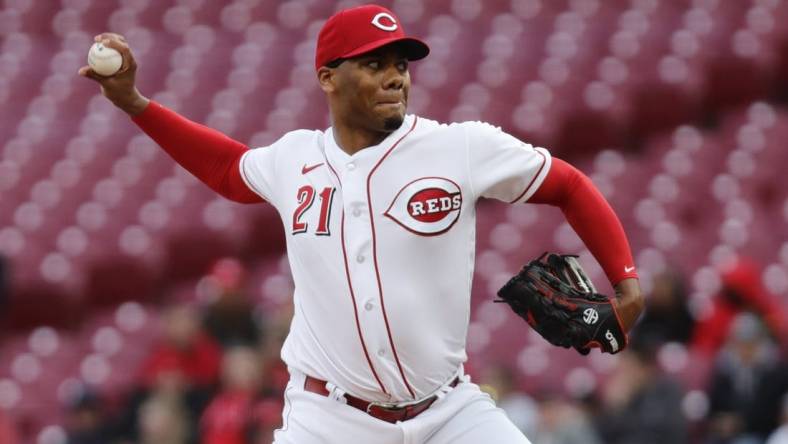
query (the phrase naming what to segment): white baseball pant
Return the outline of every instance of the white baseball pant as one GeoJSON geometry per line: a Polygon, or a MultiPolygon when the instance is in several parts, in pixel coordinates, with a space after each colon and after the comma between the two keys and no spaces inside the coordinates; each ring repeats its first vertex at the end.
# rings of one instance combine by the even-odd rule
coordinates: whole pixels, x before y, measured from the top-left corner
{"type": "Polygon", "coordinates": [[[282,428],[274,433],[274,444],[476,444],[486,442],[501,444],[530,444],[527,438],[513,424],[502,409],[496,407],[495,402],[465,375],[461,383],[437,400],[425,411],[414,418],[393,424],[375,418],[366,413],[331,398],[304,390],[304,374],[290,368],[291,378],[286,388],[282,428]]]}

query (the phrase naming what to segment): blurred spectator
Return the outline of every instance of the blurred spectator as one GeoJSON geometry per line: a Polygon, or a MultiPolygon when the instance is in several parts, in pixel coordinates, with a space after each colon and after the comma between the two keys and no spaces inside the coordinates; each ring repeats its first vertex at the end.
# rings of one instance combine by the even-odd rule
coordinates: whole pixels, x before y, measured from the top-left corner
{"type": "Polygon", "coordinates": [[[73,401],[66,418],[67,438],[67,444],[103,444],[107,442],[106,417],[100,399],[91,393],[85,392],[73,401]]]}
{"type": "Polygon", "coordinates": [[[200,421],[200,428],[201,444],[243,444],[254,441],[258,420],[255,416],[259,411],[258,406],[261,401],[261,388],[263,375],[257,350],[246,347],[237,347],[229,350],[225,354],[222,366],[222,388],[205,410],[200,421]]]}
{"type": "Polygon", "coordinates": [[[270,310],[264,324],[265,326],[260,346],[263,371],[265,377],[263,383],[263,392],[281,400],[284,394],[284,390],[289,380],[290,376],[286,366],[280,357],[282,346],[289,332],[294,307],[291,299],[288,303],[281,306],[274,310],[270,310]]]}
{"type": "Polygon", "coordinates": [[[540,404],[540,421],[536,432],[532,435],[534,444],[598,444],[602,443],[591,423],[587,414],[579,404],[570,401],[557,398],[550,398],[540,404]]]}
{"type": "Polygon", "coordinates": [[[124,444],[128,443],[157,442],[164,439],[181,440],[189,444],[197,444],[197,434],[196,419],[210,395],[210,390],[197,388],[190,389],[184,376],[179,372],[162,372],[152,383],[153,385],[138,387],[131,395],[124,410],[117,419],[112,435],[124,444]],[[171,433],[164,429],[175,428],[171,433]]]}
{"type": "Polygon", "coordinates": [[[284,406],[282,401],[283,397],[280,396],[276,397],[268,397],[257,403],[253,412],[253,425],[250,440],[250,444],[268,444],[272,443],[275,430],[281,427],[283,418],[282,413],[284,406]]]}
{"type": "Polygon", "coordinates": [[[775,432],[771,434],[769,438],[766,442],[766,444],[788,444],[788,393],[783,397],[782,408],[782,424],[775,432]]]}
{"type": "Polygon", "coordinates": [[[225,347],[237,345],[253,345],[259,342],[260,328],[253,317],[254,307],[243,292],[243,285],[246,273],[241,262],[232,258],[223,258],[215,263],[209,275],[205,278],[204,282],[214,301],[207,307],[204,320],[207,331],[225,347]]]}
{"type": "Polygon", "coordinates": [[[681,407],[683,392],[678,382],[670,377],[661,373],[655,361],[657,343],[649,341],[638,342],[634,340],[629,348],[620,354],[617,366],[608,378],[606,387],[604,389],[602,410],[596,419],[597,428],[605,444],[683,444],[687,442],[687,428],[681,407]]]}
{"type": "Polygon", "coordinates": [[[143,438],[142,433],[158,436],[158,421],[180,423],[185,421],[187,432],[173,434],[173,439],[184,439],[190,443],[197,442],[196,420],[209,400],[218,382],[219,370],[221,359],[221,348],[212,337],[202,330],[199,313],[193,308],[186,305],[176,305],[165,310],[163,314],[163,336],[153,347],[151,353],[144,361],[141,370],[139,386],[131,395],[124,410],[117,422],[115,434],[120,437],[140,443],[143,438]],[[176,417],[164,417],[156,413],[160,411],[163,404],[182,406],[185,413],[176,417]],[[148,412],[143,410],[144,405],[152,405],[149,418],[143,416],[148,412]],[[144,421],[152,421],[149,425],[144,421]]]}
{"type": "Polygon", "coordinates": [[[17,444],[21,443],[17,430],[13,421],[4,409],[0,408],[0,443],[9,444],[17,444]]]}
{"type": "Polygon", "coordinates": [[[177,395],[173,396],[173,393],[160,392],[150,397],[141,405],[139,410],[138,435],[140,444],[185,444],[189,442],[190,429],[188,412],[177,395]]]}
{"type": "Polygon", "coordinates": [[[677,272],[667,271],[655,276],[653,280],[653,289],[650,297],[646,299],[647,306],[644,315],[633,334],[647,341],[670,342],[677,342],[686,344],[691,338],[695,325],[695,321],[687,305],[687,295],[684,277],[677,272]]]}
{"type": "Polygon", "coordinates": [[[484,371],[481,381],[482,389],[487,392],[495,399],[498,406],[505,411],[510,420],[527,436],[533,436],[536,430],[536,426],[539,418],[539,406],[530,396],[518,390],[516,382],[516,375],[509,367],[492,365],[484,371]]]}
{"type": "Polygon", "coordinates": [[[4,308],[5,305],[9,298],[8,277],[8,267],[6,259],[0,254],[0,308],[4,308]]]}
{"type": "Polygon", "coordinates": [[[728,341],[718,357],[713,370],[709,393],[710,399],[710,443],[719,444],[734,444],[756,442],[762,442],[778,425],[782,398],[788,391],[788,366],[781,360],[775,343],[771,341],[761,320],[753,313],[742,313],[734,319],[728,341]]]}
{"type": "Polygon", "coordinates": [[[252,422],[249,428],[249,444],[270,444],[273,440],[273,432],[282,425],[282,418],[284,391],[290,376],[284,363],[280,357],[282,345],[288,333],[294,307],[291,298],[288,303],[269,309],[266,313],[263,332],[258,354],[262,371],[258,398],[252,411],[252,422]]]}
{"type": "Polygon", "coordinates": [[[153,349],[152,353],[143,364],[142,375],[143,384],[147,387],[155,386],[158,378],[174,374],[184,379],[184,383],[190,387],[210,387],[217,382],[221,357],[221,350],[216,341],[204,332],[200,325],[199,314],[191,307],[184,305],[179,305],[168,309],[165,313],[163,324],[165,328],[164,337],[153,349]]]}
{"type": "Polygon", "coordinates": [[[749,259],[738,259],[735,263],[728,265],[721,275],[722,288],[715,298],[710,313],[700,320],[694,334],[693,345],[696,350],[712,355],[725,343],[732,322],[737,315],[744,311],[751,311],[763,317],[770,332],[775,338],[785,338],[788,333],[783,307],[766,291],[761,282],[759,268],[749,259]]]}

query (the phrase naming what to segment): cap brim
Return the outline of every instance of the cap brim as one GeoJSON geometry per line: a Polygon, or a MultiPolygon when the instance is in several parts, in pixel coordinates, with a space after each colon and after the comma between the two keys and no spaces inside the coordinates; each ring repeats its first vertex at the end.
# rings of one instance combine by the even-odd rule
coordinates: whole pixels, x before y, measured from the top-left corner
{"type": "Polygon", "coordinates": [[[375,50],[382,47],[395,44],[400,45],[404,49],[407,59],[411,61],[423,59],[429,54],[430,50],[428,45],[424,42],[418,39],[410,37],[394,37],[396,38],[381,39],[362,46],[342,56],[342,58],[353,58],[375,50]]]}

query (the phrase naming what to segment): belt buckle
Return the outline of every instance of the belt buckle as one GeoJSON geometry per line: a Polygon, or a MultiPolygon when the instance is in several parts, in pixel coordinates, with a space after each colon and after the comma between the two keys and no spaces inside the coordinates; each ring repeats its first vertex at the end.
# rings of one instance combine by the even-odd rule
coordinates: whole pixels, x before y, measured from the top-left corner
{"type": "Polygon", "coordinates": [[[390,412],[394,412],[403,410],[407,406],[403,406],[395,403],[375,402],[369,402],[366,408],[366,413],[371,414],[371,410],[373,407],[377,407],[383,410],[389,411],[390,412]]]}

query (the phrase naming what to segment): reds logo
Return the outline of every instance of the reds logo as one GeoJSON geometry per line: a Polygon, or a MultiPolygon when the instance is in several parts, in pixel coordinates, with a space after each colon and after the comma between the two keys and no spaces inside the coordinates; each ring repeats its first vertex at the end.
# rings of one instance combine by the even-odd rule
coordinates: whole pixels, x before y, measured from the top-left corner
{"type": "Polygon", "coordinates": [[[389,14],[384,12],[380,12],[374,17],[371,22],[374,26],[384,31],[388,31],[390,32],[395,31],[398,27],[396,20],[389,14]],[[383,19],[387,19],[385,20],[390,23],[387,24],[383,24],[383,19]]]}
{"type": "Polygon", "coordinates": [[[437,235],[448,231],[459,218],[462,202],[462,195],[459,186],[451,180],[437,177],[428,177],[415,180],[406,185],[395,197],[392,203],[384,214],[406,229],[414,233],[427,236],[437,235]]]}

